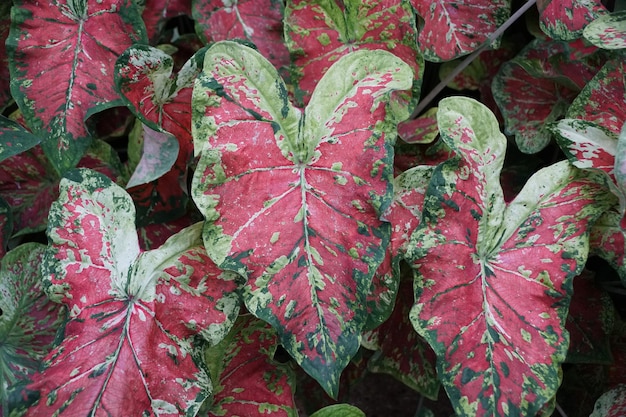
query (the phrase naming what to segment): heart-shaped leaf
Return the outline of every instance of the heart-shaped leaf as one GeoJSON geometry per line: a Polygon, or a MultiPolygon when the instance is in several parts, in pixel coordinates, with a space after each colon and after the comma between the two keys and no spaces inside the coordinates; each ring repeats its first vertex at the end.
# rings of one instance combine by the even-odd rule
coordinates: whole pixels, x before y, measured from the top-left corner
{"type": "Polygon", "coordinates": [[[46,246],[35,243],[26,243],[8,252],[2,260],[2,267],[0,271],[0,341],[0,402],[2,415],[8,416],[8,399],[7,388],[17,382],[27,379],[38,370],[40,362],[50,350],[56,333],[65,316],[65,311],[61,306],[50,301],[43,291],[41,284],[41,275],[40,266],[46,246]]]}
{"type": "Polygon", "coordinates": [[[42,147],[55,169],[61,173],[75,167],[90,143],[91,139],[84,122],[91,113],[114,105],[119,97],[113,87],[114,64],[117,57],[130,45],[145,40],[145,27],[133,0],[104,0],[95,2],[84,0],[63,1],[57,0],[42,2],[34,0],[16,0],[12,13],[11,28],[7,43],[12,81],[11,86],[13,95],[34,133],[43,136],[42,147]]]}
{"type": "Polygon", "coordinates": [[[249,416],[264,415],[292,417],[297,416],[293,395],[295,384],[295,374],[288,365],[275,362],[274,357],[278,342],[275,330],[266,323],[249,314],[240,316],[228,336],[216,346],[208,349],[205,356],[214,384],[214,399],[209,411],[208,416],[249,416]]]}
{"type": "Polygon", "coordinates": [[[420,31],[418,42],[426,60],[437,62],[450,60],[471,53],[485,42],[497,28],[503,24],[509,16],[511,7],[510,0],[435,1],[423,0],[410,0],[417,12],[424,20],[424,24],[420,31]]]}
{"type": "Polygon", "coordinates": [[[553,39],[558,40],[570,41],[581,37],[586,26],[599,17],[608,13],[601,0],[537,0],[537,4],[540,15],[540,29],[553,39]]]}
{"type": "Polygon", "coordinates": [[[412,93],[416,100],[419,95],[424,63],[416,43],[417,32],[414,12],[408,0],[327,0],[319,2],[312,2],[304,0],[289,0],[285,14],[285,30],[287,46],[295,59],[291,77],[295,87],[295,99],[299,105],[307,105],[316,86],[324,74],[336,60],[352,51],[364,49],[371,50],[379,49],[386,50],[401,58],[413,68],[415,78],[412,93]]]}
{"type": "Polygon", "coordinates": [[[289,53],[283,41],[283,14],[284,2],[272,0],[193,0],[192,15],[196,23],[196,30],[206,43],[227,40],[241,39],[252,42],[265,57],[277,68],[290,65],[289,53]]]}
{"type": "Polygon", "coordinates": [[[505,204],[499,178],[505,154],[506,138],[500,133],[496,118],[487,108],[472,99],[459,97],[443,99],[439,104],[438,122],[441,136],[459,157],[437,166],[425,196],[421,223],[410,239],[407,256],[416,273],[415,288],[416,302],[411,312],[411,320],[416,329],[429,343],[436,353],[438,374],[458,415],[535,415],[553,398],[560,379],[559,367],[567,352],[568,334],[563,329],[572,288],[572,280],[582,269],[588,253],[588,226],[603,212],[615,202],[615,198],[586,173],[563,161],[537,172],[509,205],[505,204]]]}
{"type": "Polygon", "coordinates": [[[249,311],[272,325],[277,331],[284,347],[308,373],[318,380],[327,392],[336,397],[340,373],[358,349],[360,332],[366,320],[365,296],[370,288],[372,276],[384,257],[389,235],[388,225],[377,219],[391,201],[391,150],[397,121],[408,116],[408,110],[386,104],[391,91],[409,89],[413,79],[412,69],[400,59],[385,51],[356,51],[336,62],[321,79],[304,113],[290,104],[285,85],[272,65],[257,52],[234,42],[220,42],[207,51],[203,72],[197,80],[194,92],[194,139],[201,156],[192,184],[193,198],[207,220],[204,239],[208,253],[220,267],[234,270],[247,277],[243,298],[249,311]]]}
{"type": "Polygon", "coordinates": [[[40,401],[30,409],[31,415],[52,415],[59,412],[122,415],[195,415],[201,404],[211,393],[210,379],[201,366],[202,347],[197,334],[214,345],[222,340],[234,322],[239,307],[234,276],[217,269],[207,256],[201,242],[201,223],[179,232],[156,250],[140,253],[134,222],[135,212],[131,198],[124,190],[102,175],[86,169],[69,171],[60,184],[60,196],[50,210],[48,237],[50,242],[42,266],[48,285],[47,292],[52,299],[66,305],[70,313],[63,340],[45,359],[45,368],[28,388],[40,394],[40,401]]]}

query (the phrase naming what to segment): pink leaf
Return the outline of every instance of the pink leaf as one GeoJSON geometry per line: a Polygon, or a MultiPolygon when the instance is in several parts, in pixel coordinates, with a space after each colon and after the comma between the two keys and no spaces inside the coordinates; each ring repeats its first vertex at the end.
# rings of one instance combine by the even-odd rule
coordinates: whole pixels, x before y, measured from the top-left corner
{"type": "Polygon", "coordinates": [[[537,0],[537,5],[540,15],[540,27],[547,35],[554,39],[569,41],[580,38],[585,27],[591,22],[597,18],[607,13],[606,9],[600,0],[537,0]]]}

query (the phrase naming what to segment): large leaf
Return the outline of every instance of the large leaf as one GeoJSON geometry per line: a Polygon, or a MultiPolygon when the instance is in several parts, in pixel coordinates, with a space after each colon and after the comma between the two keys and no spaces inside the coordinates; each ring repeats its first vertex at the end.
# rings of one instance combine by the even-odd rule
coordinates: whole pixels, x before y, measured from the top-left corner
{"type": "Polygon", "coordinates": [[[283,1],[275,0],[192,0],[192,15],[196,23],[196,30],[206,43],[227,40],[241,39],[252,42],[258,49],[277,69],[290,64],[289,53],[283,41],[283,1]]]}
{"type": "Polygon", "coordinates": [[[424,20],[424,25],[420,31],[418,43],[423,52],[425,59],[435,62],[450,60],[471,53],[485,42],[497,28],[505,22],[510,14],[510,0],[482,0],[460,1],[448,1],[410,0],[417,12],[424,20]]]}
{"type": "Polygon", "coordinates": [[[414,13],[408,0],[327,0],[316,2],[301,0],[292,0],[287,3],[285,15],[285,29],[287,45],[294,59],[294,67],[292,71],[292,82],[296,84],[295,93],[297,102],[303,105],[308,103],[315,87],[329,67],[341,57],[352,51],[364,49],[371,50],[380,49],[389,51],[402,59],[413,68],[415,80],[412,93],[416,99],[419,95],[420,87],[424,64],[422,55],[418,51],[416,41],[417,32],[414,13]]]}
{"type": "Polygon", "coordinates": [[[584,48],[579,44],[569,44],[564,42],[535,40],[528,45],[512,60],[503,65],[493,81],[493,92],[495,100],[504,118],[507,133],[515,136],[515,140],[520,150],[526,153],[536,153],[546,147],[552,138],[547,124],[563,117],[575,97],[600,68],[598,61],[588,48],[584,48]]]}
{"type": "Polygon", "coordinates": [[[211,392],[210,380],[201,364],[202,348],[198,335],[215,345],[224,337],[233,323],[239,308],[235,281],[231,274],[222,273],[208,258],[202,245],[200,223],[181,231],[156,250],[140,253],[135,227],[133,202],[125,191],[100,174],[84,169],[70,171],[60,184],[60,196],[50,210],[48,233],[50,243],[41,266],[48,282],[47,292],[51,298],[66,305],[70,313],[63,340],[45,359],[45,368],[28,388],[40,394],[40,401],[30,409],[30,415],[53,415],[62,411],[70,414],[111,415],[194,415],[211,392]]]}
{"type": "Polygon", "coordinates": [[[8,399],[7,388],[13,384],[26,379],[37,371],[41,361],[51,348],[54,337],[65,315],[65,311],[61,306],[50,301],[42,290],[40,265],[46,246],[35,243],[28,243],[11,250],[2,260],[2,268],[0,272],[0,402],[2,415],[8,416],[8,399]]]}
{"type": "Polygon", "coordinates": [[[563,327],[572,290],[572,280],[582,269],[588,253],[588,225],[615,201],[613,196],[565,160],[537,172],[509,205],[505,204],[499,178],[505,154],[506,138],[499,132],[496,117],[479,103],[469,98],[448,98],[440,102],[438,121],[442,138],[460,157],[437,166],[425,197],[422,221],[411,237],[407,256],[416,272],[415,289],[416,302],[411,312],[411,319],[416,329],[429,343],[436,353],[438,373],[458,415],[536,415],[554,395],[559,385],[560,365],[567,353],[568,335],[563,327]]]}
{"type": "Polygon", "coordinates": [[[365,296],[370,288],[372,276],[383,259],[389,236],[388,226],[377,219],[391,200],[391,145],[395,137],[395,123],[409,112],[386,104],[391,91],[411,88],[413,76],[410,67],[386,51],[357,51],[341,59],[329,69],[318,85],[304,113],[290,104],[284,84],[271,64],[255,51],[233,42],[220,42],[207,51],[203,71],[194,88],[194,140],[202,153],[192,184],[193,199],[207,220],[203,238],[209,255],[221,267],[235,270],[248,278],[243,297],[249,310],[275,327],[285,348],[307,372],[317,379],[326,391],[336,396],[340,373],[358,349],[360,331],[366,319],[365,296]]]}
{"type": "Polygon", "coordinates": [[[206,361],[211,371],[211,376],[214,383],[214,399],[208,413],[209,416],[252,416],[263,415],[293,417],[297,416],[293,395],[295,384],[295,375],[289,365],[277,363],[274,358],[278,342],[275,330],[266,323],[249,314],[240,316],[234,327],[225,339],[216,346],[208,349],[205,355],[206,361]]]}
{"type": "Polygon", "coordinates": [[[600,0],[538,0],[537,3],[540,15],[540,28],[550,37],[557,40],[570,41],[581,37],[584,29],[589,23],[608,12],[600,0]]]}
{"type": "Polygon", "coordinates": [[[34,132],[44,137],[42,147],[57,171],[62,172],[75,167],[90,143],[90,137],[84,122],[91,113],[113,105],[118,98],[113,86],[114,64],[117,57],[131,44],[145,39],[145,28],[133,0],[105,0],[99,1],[77,0],[66,1],[56,0],[41,2],[34,0],[16,0],[12,13],[11,30],[6,44],[10,59],[11,83],[12,94],[34,132]]]}

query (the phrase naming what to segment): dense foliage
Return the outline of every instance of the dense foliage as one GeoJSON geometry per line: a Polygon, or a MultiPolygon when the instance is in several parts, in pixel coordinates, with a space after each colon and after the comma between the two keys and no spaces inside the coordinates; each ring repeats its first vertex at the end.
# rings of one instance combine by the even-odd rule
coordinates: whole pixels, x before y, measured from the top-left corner
{"type": "Polygon", "coordinates": [[[0,60],[0,416],[24,415],[361,416],[363,412],[350,404],[349,390],[368,373],[388,373],[420,395],[436,402],[442,387],[450,409],[433,402],[405,415],[427,416],[453,410],[458,416],[620,416],[626,407],[626,129],[626,15],[619,2],[543,0],[522,5],[510,0],[433,1],[415,0],[15,0],[0,5],[0,60]],[[431,103],[423,98],[448,74],[447,88],[431,103]],[[530,6],[525,19],[510,18],[513,11],[530,6]]]}

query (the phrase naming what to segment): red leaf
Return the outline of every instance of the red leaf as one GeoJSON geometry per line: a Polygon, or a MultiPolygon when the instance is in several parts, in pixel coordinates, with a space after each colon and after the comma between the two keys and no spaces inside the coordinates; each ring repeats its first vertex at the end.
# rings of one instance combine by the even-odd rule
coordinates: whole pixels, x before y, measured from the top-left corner
{"type": "Polygon", "coordinates": [[[34,0],[16,0],[12,15],[12,24],[7,44],[12,76],[12,92],[30,127],[44,136],[42,147],[57,171],[62,172],[75,166],[89,145],[90,137],[84,122],[90,112],[112,106],[118,96],[113,87],[114,63],[118,55],[131,44],[145,39],[144,27],[133,0],[105,0],[93,2],[68,2],[57,0],[42,2],[34,0]]]}
{"type": "Polygon", "coordinates": [[[553,39],[569,41],[580,38],[585,27],[591,22],[597,18],[607,13],[606,9],[600,0],[537,0],[537,5],[540,15],[540,28],[553,39]]]}
{"type": "MultiPolygon", "coordinates": [[[[295,99],[299,105],[307,105],[316,85],[331,65],[341,57],[355,50],[371,50],[382,49],[393,53],[413,68],[415,80],[421,80],[424,67],[423,59],[417,48],[415,20],[414,12],[407,0],[333,0],[322,3],[311,2],[306,0],[293,0],[288,3],[285,15],[285,20],[287,44],[291,53],[295,58],[291,82],[296,84],[295,99]]],[[[412,94],[419,97],[419,82],[415,81],[412,94]]]]}
{"type": "Polygon", "coordinates": [[[51,298],[67,305],[70,313],[63,340],[45,360],[46,367],[28,388],[40,392],[40,401],[29,409],[30,415],[52,415],[59,412],[100,415],[194,415],[210,392],[208,376],[201,367],[201,349],[195,335],[200,335],[213,344],[218,343],[230,328],[238,312],[238,300],[234,276],[223,273],[211,263],[200,241],[201,223],[183,230],[158,249],[141,254],[134,225],[134,212],[131,199],[124,191],[102,175],[84,169],[69,172],[60,184],[60,197],[51,208],[48,232],[50,243],[43,262],[43,269],[49,281],[48,292],[51,298]]]}
{"type": "Polygon", "coordinates": [[[198,0],[193,3],[193,17],[201,33],[205,38],[206,43],[226,40],[243,39],[252,42],[265,57],[277,68],[290,65],[289,53],[283,41],[283,2],[272,0],[242,0],[234,1],[212,0],[198,0]]]}
{"type": "Polygon", "coordinates": [[[510,0],[504,0],[438,1],[420,0],[410,0],[417,12],[424,20],[424,24],[420,31],[418,42],[426,60],[435,62],[450,60],[472,52],[485,42],[494,31],[506,21],[510,13],[510,0]]]}

